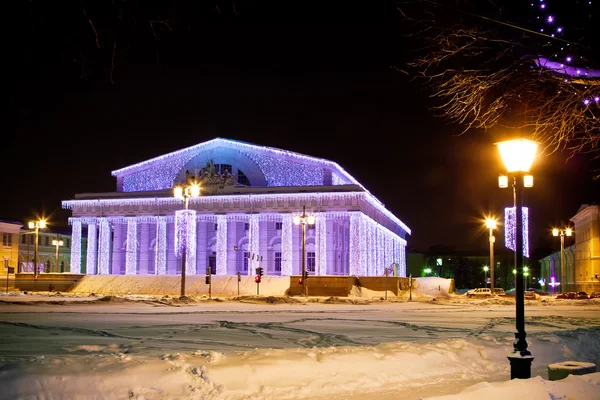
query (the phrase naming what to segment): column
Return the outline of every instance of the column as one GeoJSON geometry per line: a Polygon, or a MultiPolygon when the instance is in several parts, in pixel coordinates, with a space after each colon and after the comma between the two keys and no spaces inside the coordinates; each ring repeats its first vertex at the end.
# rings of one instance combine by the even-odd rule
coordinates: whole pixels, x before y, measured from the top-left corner
{"type": "Polygon", "coordinates": [[[293,255],[293,229],[292,231],[293,223],[293,218],[292,214],[283,214],[282,219],[282,233],[281,231],[282,239],[282,265],[281,276],[291,276],[293,273],[293,255]]]}
{"type": "Polygon", "coordinates": [[[354,276],[359,275],[363,275],[362,259],[361,254],[361,248],[363,236],[364,236],[361,227],[362,214],[356,212],[350,214],[350,256],[349,275],[354,276]]]}
{"type": "MultiPolygon", "coordinates": [[[[269,231],[268,226],[269,221],[265,220],[261,220],[259,217],[259,240],[258,253],[261,258],[262,256],[262,261],[258,260],[258,266],[262,267],[265,275],[267,275],[269,258],[268,257],[268,247],[269,243],[268,236],[269,231]]],[[[271,262],[271,266],[274,264],[271,262]]]]}
{"type": "Polygon", "coordinates": [[[186,275],[195,275],[196,271],[196,210],[178,210],[175,214],[175,232],[174,243],[175,255],[179,258],[183,256],[183,251],[185,246],[185,271],[186,275]]]}
{"type": "Polygon", "coordinates": [[[167,267],[166,266],[167,271],[166,274],[173,275],[177,274],[177,258],[175,252],[175,222],[168,221],[166,226],[167,238],[167,243],[166,247],[167,251],[166,261],[167,267]]]}
{"type": "Polygon", "coordinates": [[[249,252],[251,256],[250,263],[249,261],[248,275],[252,275],[255,273],[255,269],[259,266],[260,249],[259,248],[260,237],[259,236],[260,232],[259,225],[259,214],[251,214],[249,218],[250,222],[249,231],[249,252]]]}
{"type": "Polygon", "coordinates": [[[243,224],[235,220],[231,220],[227,222],[227,274],[236,274],[236,265],[237,259],[236,257],[238,252],[243,254],[243,252],[239,250],[237,251],[232,251],[237,244],[237,232],[241,225],[243,232],[243,224]]]}
{"type": "Polygon", "coordinates": [[[90,222],[88,225],[87,249],[86,272],[87,275],[93,275],[97,274],[96,265],[98,248],[97,247],[97,233],[96,224],[90,222]]]}
{"type": "Polygon", "coordinates": [[[325,220],[326,226],[326,232],[328,232],[326,239],[326,243],[325,247],[326,253],[326,272],[333,275],[337,275],[338,271],[337,272],[336,267],[337,263],[341,261],[341,258],[338,258],[338,254],[336,254],[336,249],[334,243],[334,238],[337,227],[336,229],[335,223],[332,219],[328,218],[327,213],[326,214],[325,220]]]}
{"type": "Polygon", "coordinates": [[[144,221],[145,222],[140,222],[140,238],[138,268],[138,273],[141,275],[147,275],[149,267],[149,246],[150,242],[149,233],[150,227],[148,223],[144,221]]]}
{"type": "Polygon", "coordinates": [[[315,225],[316,233],[315,241],[316,259],[317,266],[316,273],[318,275],[327,275],[327,228],[326,213],[317,213],[316,218],[316,227],[315,225]]]}
{"type": "Polygon", "coordinates": [[[137,219],[133,217],[126,218],[127,222],[127,228],[126,251],[126,262],[125,275],[136,275],[137,271],[137,251],[138,247],[137,232],[137,219]]]}
{"type": "Polygon", "coordinates": [[[80,219],[73,219],[72,222],[71,248],[70,269],[70,273],[81,274],[81,239],[82,227],[80,219]]]}
{"type": "Polygon", "coordinates": [[[196,263],[196,273],[200,275],[205,273],[207,265],[208,254],[207,253],[207,221],[197,221],[197,243],[196,248],[197,252],[196,263]]]}
{"type": "Polygon", "coordinates": [[[110,226],[107,217],[101,217],[99,225],[99,235],[98,258],[98,274],[103,274],[101,275],[109,274],[110,262],[110,226]]]}
{"type": "Polygon", "coordinates": [[[120,273],[122,265],[121,259],[122,257],[122,244],[123,240],[122,235],[122,225],[116,223],[113,227],[113,238],[112,259],[113,273],[120,273]]]}
{"type": "Polygon", "coordinates": [[[371,276],[376,275],[377,259],[377,250],[378,246],[376,225],[372,221],[365,218],[366,227],[367,245],[365,249],[366,260],[365,273],[367,276],[371,276]]]}
{"type": "Polygon", "coordinates": [[[217,249],[216,264],[216,275],[227,275],[227,256],[228,252],[227,233],[227,219],[226,215],[217,215],[217,240],[216,245],[217,249]]]}
{"type": "Polygon", "coordinates": [[[167,254],[166,221],[166,217],[160,215],[157,219],[156,240],[156,251],[155,258],[156,256],[156,261],[155,265],[156,275],[166,275],[166,260],[167,254]]]}

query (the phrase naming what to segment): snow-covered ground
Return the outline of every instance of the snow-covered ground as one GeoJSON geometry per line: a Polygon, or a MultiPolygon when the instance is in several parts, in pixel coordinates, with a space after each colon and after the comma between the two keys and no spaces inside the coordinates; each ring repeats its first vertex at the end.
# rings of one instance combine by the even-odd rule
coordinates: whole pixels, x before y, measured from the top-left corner
{"type": "Polygon", "coordinates": [[[572,301],[549,298],[526,302],[527,329],[529,348],[535,357],[531,380],[509,380],[510,368],[506,357],[512,348],[514,325],[514,299],[469,300],[463,295],[426,296],[415,294],[411,303],[403,299],[384,302],[369,300],[378,297],[330,299],[323,298],[249,297],[220,299],[192,298],[183,301],[173,297],[143,296],[100,297],[37,294],[0,296],[0,373],[0,399],[364,399],[496,399],[508,397],[534,399],[600,399],[600,373],[569,377],[559,381],[547,381],[547,364],[570,360],[600,363],[600,301],[572,301]]]}

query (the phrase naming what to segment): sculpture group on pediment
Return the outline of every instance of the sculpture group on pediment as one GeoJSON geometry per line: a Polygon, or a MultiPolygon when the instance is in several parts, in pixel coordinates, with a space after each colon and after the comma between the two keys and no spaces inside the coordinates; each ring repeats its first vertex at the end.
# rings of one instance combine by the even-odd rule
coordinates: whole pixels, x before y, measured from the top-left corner
{"type": "Polygon", "coordinates": [[[203,186],[232,186],[237,185],[234,175],[230,171],[226,170],[222,172],[217,171],[215,167],[214,162],[211,160],[207,162],[205,167],[200,168],[195,174],[186,169],[185,178],[186,176],[186,183],[195,182],[199,183],[203,186]]]}

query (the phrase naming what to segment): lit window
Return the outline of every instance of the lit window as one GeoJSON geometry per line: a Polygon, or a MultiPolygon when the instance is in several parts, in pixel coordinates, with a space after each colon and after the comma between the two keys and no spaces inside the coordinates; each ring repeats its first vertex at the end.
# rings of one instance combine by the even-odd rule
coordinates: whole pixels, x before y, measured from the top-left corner
{"type": "Polygon", "coordinates": [[[281,272],[282,260],[282,253],[280,252],[275,252],[274,257],[274,271],[277,272],[281,272]]]}
{"type": "Polygon", "coordinates": [[[3,246],[7,247],[11,247],[12,245],[12,234],[8,233],[3,233],[3,246]]]}
{"type": "Polygon", "coordinates": [[[278,230],[282,230],[282,222],[276,222],[275,225],[275,229],[278,230]]]}
{"type": "Polygon", "coordinates": [[[315,272],[316,262],[316,253],[314,252],[307,252],[307,270],[310,272],[315,272]]]}

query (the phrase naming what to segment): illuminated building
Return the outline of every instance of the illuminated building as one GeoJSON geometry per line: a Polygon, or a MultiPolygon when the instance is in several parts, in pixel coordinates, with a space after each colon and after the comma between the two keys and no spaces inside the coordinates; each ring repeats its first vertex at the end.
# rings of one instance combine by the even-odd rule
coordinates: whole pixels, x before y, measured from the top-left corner
{"type": "Polygon", "coordinates": [[[192,226],[186,233],[186,274],[205,274],[207,267],[215,275],[254,274],[255,268],[262,265],[266,275],[298,275],[301,267],[301,228],[293,223],[293,216],[301,212],[304,206],[317,222],[308,229],[306,241],[306,264],[310,275],[334,275],[383,276],[385,268],[397,262],[400,276],[406,275],[405,249],[410,229],[336,162],[278,149],[225,139],[218,138],[111,172],[117,182],[117,192],[80,194],[71,200],[63,201],[63,208],[72,209],[71,272],[92,274],[155,275],[178,275],[181,271],[181,252],[174,244],[183,243],[175,226],[192,226]],[[184,208],[182,201],[173,196],[173,188],[193,178],[202,186],[200,196],[186,199],[189,210],[180,221],[195,220],[195,224],[176,224],[176,213],[184,208]],[[76,240],[83,232],[87,232],[87,267],[83,270],[81,242],[76,240]]]}

